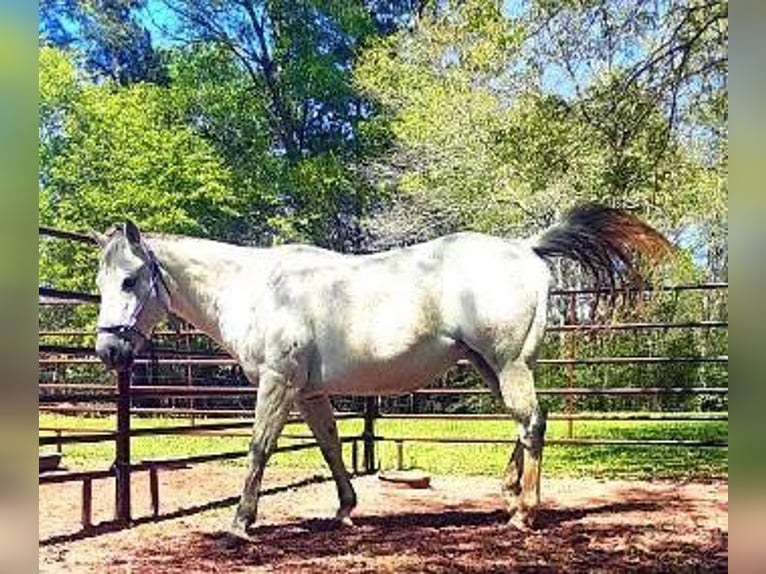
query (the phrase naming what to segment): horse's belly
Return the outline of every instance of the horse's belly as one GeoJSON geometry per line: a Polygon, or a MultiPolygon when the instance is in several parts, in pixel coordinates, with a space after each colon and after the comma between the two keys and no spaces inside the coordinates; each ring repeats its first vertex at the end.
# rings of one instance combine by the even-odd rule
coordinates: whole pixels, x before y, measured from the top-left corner
{"type": "Polygon", "coordinates": [[[359,354],[335,355],[322,363],[322,387],[330,394],[378,395],[406,393],[426,385],[452,365],[458,357],[454,341],[445,338],[420,343],[401,353],[385,355],[359,354]]]}

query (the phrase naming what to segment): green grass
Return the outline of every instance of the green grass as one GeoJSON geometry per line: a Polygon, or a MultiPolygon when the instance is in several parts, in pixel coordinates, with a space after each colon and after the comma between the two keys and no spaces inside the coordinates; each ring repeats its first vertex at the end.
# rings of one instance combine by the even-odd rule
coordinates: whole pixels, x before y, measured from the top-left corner
{"type": "MultiPolygon", "coordinates": [[[[609,446],[552,446],[545,450],[545,471],[548,476],[581,476],[607,478],[674,478],[724,478],[728,472],[728,448],[714,448],[609,446]]],[[[510,447],[506,445],[404,443],[404,466],[422,468],[436,474],[499,476],[505,466],[510,447]]],[[[573,436],[580,438],[723,440],[728,438],[728,421],[669,422],[663,421],[576,421],[573,436]]],[[[483,437],[503,439],[514,437],[515,425],[505,421],[380,420],[376,424],[376,433],[386,438],[409,437],[483,437]]],[[[196,436],[176,435],[152,437],[135,437],[131,444],[133,461],[246,449],[248,437],[196,436]]],[[[65,464],[71,468],[108,467],[114,456],[114,443],[108,442],[100,445],[64,445],[65,464]]],[[[41,414],[39,420],[40,427],[63,427],[84,430],[111,430],[115,428],[114,417],[77,417],[41,414]]],[[[316,449],[290,453],[277,453],[268,464],[274,467],[325,470],[324,462],[316,449]]],[[[382,468],[393,468],[396,460],[395,443],[386,441],[378,444],[378,456],[382,468]]],[[[156,427],[185,424],[183,419],[152,418],[133,418],[133,428],[156,427]]],[[[360,420],[344,420],[338,422],[341,435],[360,435],[363,425],[360,420]]],[[[547,438],[565,438],[566,422],[553,421],[548,424],[547,438]]],[[[308,434],[308,429],[301,423],[286,427],[285,433],[308,434]]],[[[344,457],[350,467],[351,444],[344,445],[344,457]]],[[[283,446],[300,441],[282,438],[279,444],[283,446]]],[[[243,465],[245,460],[236,460],[225,464],[243,465]]]]}

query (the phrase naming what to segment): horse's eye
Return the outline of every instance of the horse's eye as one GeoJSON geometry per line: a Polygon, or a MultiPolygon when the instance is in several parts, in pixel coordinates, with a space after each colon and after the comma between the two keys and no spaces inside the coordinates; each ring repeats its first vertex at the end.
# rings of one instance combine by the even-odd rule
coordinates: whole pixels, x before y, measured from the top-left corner
{"type": "Polygon", "coordinates": [[[125,278],[122,283],[122,288],[124,291],[128,291],[132,290],[135,286],[137,281],[136,277],[131,276],[125,278]]]}

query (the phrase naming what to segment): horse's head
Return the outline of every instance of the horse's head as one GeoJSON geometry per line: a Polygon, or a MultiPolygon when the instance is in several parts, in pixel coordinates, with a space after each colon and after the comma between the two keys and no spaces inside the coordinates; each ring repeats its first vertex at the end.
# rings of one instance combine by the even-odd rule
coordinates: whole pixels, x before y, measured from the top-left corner
{"type": "Polygon", "coordinates": [[[107,367],[118,370],[125,370],[130,366],[134,357],[146,343],[154,326],[161,320],[167,310],[168,292],[163,279],[159,262],[143,240],[136,225],[129,221],[125,225],[103,236],[97,234],[96,239],[102,249],[97,278],[101,301],[97,327],[96,352],[107,367]]]}

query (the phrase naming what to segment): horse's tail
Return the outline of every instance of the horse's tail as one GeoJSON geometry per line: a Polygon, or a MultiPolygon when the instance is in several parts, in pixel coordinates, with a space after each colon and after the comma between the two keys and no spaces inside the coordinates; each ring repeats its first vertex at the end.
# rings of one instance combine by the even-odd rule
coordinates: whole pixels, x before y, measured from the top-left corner
{"type": "Polygon", "coordinates": [[[647,284],[646,277],[641,268],[641,261],[653,264],[663,259],[673,251],[673,247],[662,234],[635,216],[624,211],[597,204],[587,204],[576,207],[569,211],[562,222],[551,227],[538,237],[532,247],[535,253],[546,260],[555,257],[564,257],[579,262],[591,273],[597,285],[608,287],[612,292],[618,287],[639,286],[647,284]]]}

